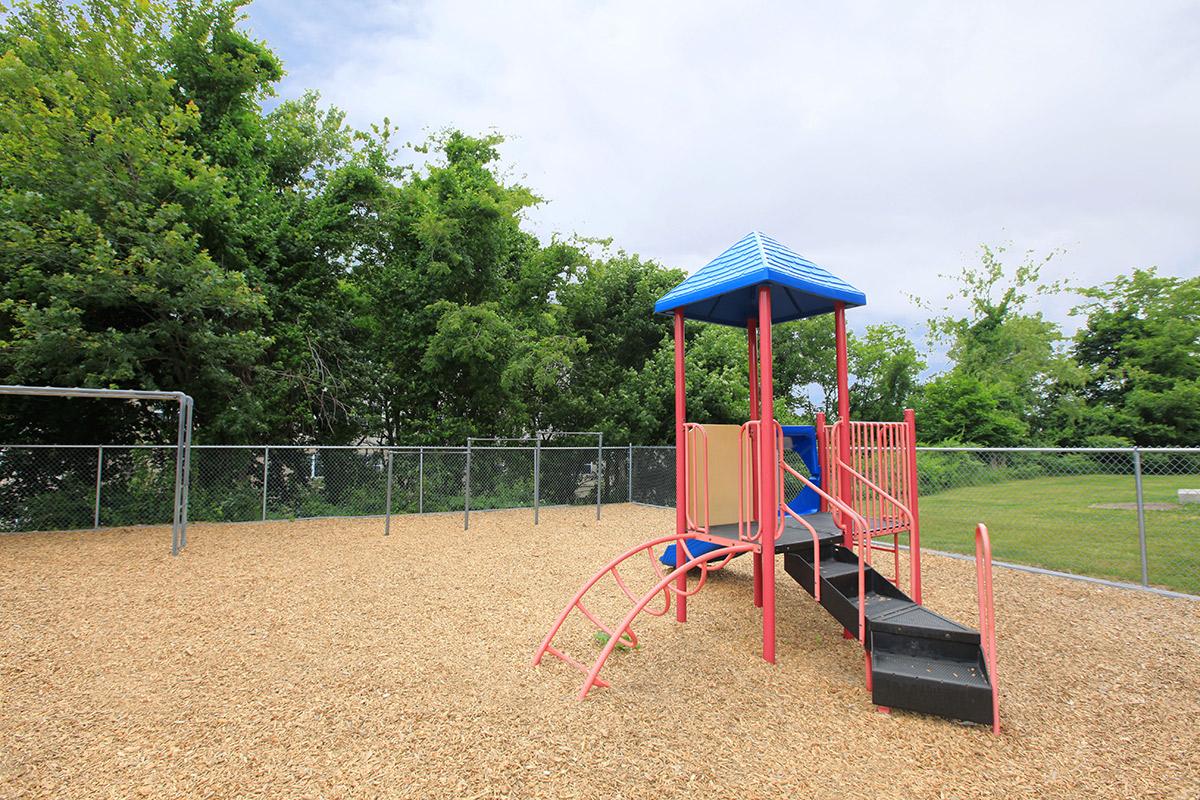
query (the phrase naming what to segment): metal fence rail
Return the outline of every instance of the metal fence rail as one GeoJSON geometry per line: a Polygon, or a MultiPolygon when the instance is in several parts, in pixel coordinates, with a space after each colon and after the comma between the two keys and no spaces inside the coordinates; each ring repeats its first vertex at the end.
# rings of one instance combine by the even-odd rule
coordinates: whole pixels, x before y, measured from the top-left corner
{"type": "MultiPolygon", "coordinates": [[[[923,545],[931,549],[970,554],[974,542],[963,533],[981,521],[989,525],[996,560],[1200,595],[1200,504],[1180,503],[1180,490],[1200,490],[1200,449],[917,448],[923,545]]],[[[191,520],[220,522],[381,515],[390,531],[390,515],[441,512],[467,513],[509,508],[528,508],[535,524],[546,507],[631,502],[670,508],[675,500],[673,447],[551,445],[544,443],[478,446],[466,447],[193,446],[189,492],[191,520]]],[[[64,446],[0,445],[0,531],[60,530],[171,522],[175,447],[142,445],[64,446]]]]}

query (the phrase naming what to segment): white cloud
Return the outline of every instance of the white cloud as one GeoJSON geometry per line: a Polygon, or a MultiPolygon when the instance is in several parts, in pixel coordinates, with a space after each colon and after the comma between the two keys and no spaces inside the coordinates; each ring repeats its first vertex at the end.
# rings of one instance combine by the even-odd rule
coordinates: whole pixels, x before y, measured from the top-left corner
{"type": "MultiPolygon", "coordinates": [[[[618,246],[693,270],[751,229],[761,229],[865,290],[871,303],[857,321],[912,320],[904,291],[935,297],[944,293],[937,276],[974,260],[978,243],[1012,240],[1016,250],[1066,248],[1049,273],[1092,284],[1135,266],[1157,265],[1174,274],[1200,273],[1200,12],[1195,3],[938,3],[772,4],[665,2],[467,3],[463,2],[330,4],[260,0],[249,9],[253,31],[277,45],[289,68],[284,94],[315,88],[360,126],[388,116],[411,141],[449,125],[477,132],[493,128],[511,137],[504,156],[549,203],[531,215],[534,229],[614,237],[618,246]]],[[[1047,308],[1061,319],[1065,303],[1047,308]]]]}

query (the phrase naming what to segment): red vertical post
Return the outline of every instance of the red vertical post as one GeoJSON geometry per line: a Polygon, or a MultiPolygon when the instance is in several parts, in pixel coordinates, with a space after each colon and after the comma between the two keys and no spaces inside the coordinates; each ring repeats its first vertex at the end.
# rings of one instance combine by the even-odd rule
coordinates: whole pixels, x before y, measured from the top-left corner
{"type": "Polygon", "coordinates": [[[776,481],[778,473],[773,407],[772,347],[771,336],[772,311],[770,286],[758,286],[760,383],[759,394],[760,406],[759,467],[759,523],[762,564],[761,572],[763,611],[763,658],[770,663],[775,663],[775,537],[778,506],[776,481]]]}
{"type": "MultiPolygon", "coordinates": [[[[835,305],[835,327],[838,417],[840,422],[837,446],[840,461],[848,465],[851,459],[850,414],[849,405],[847,337],[844,304],[838,301],[835,305]]],[[[853,487],[849,473],[843,470],[839,476],[839,499],[853,508],[853,487]]],[[[848,548],[852,547],[851,523],[847,519],[844,531],[843,545],[848,548]]]]}
{"type": "MultiPolygon", "coordinates": [[[[747,320],[749,379],[749,419],[754,420],[759,419],[758,380],[759,363],[757,349],[757,321],[752,317],[747,320]]],[[[753,554],[753,594],[755,607],[762,608],[762,555],[760,551],[753,554]]],[[[750,507],[755,509],[756,487],[755,470],[752,465],[750,472],[750,490],[751,498],[750,507]]],[[[750,458],[753,465],[755,449],[754,444],[755,431],[750,429],[750,458]]],[[[744,491],[744,487],[739,487],[739,491],[744,491]]]]}
{"type": "MultiPolygon", "coordinates": [[[[675,549],[676,569],[686,563],[682,539],[687,530],[686,516],[688,475],[687,471],[686,412],[686,394],[684,352],[684,318],[682,310],[675,310],[674,317],[675,393],[676,471],[676,531],[678,538],[675,549]]],[[[676,586],[679,591],[676,597],[676,617],[678,622],[686,622],[686,573],[681,573],[676,580],[676,586]]]]}
{"type": "Polygon", "coordinates": [[[920,538],[918,500],[918,476],[915,445],[916,441],[915,420],[914,410],[910,408],[904,411],[904,420],[907,432],[905,447],[907,451],[905,458],[908,473],[907,478],[909,492],[908,501],[912,519],[912,525],[910,533],[910,589],[913,594],[913,598],[918,604],[922,603],[920,538]]]}

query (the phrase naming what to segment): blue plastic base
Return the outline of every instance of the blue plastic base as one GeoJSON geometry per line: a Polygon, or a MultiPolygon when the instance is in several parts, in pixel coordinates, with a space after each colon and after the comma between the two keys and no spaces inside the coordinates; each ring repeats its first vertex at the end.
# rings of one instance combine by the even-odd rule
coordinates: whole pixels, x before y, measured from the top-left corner
{"type": "MultiPolygon", "coordinates": [[[[694,539],[687,539],[687,552],[690,552],[693,557],[699,556],[729,545],[725,545],[694,539]]],[[[676,546],[673,544],[667,547],[660,559],[661,563],[672,568],[675,568],[675,554],[676,546]]]]}

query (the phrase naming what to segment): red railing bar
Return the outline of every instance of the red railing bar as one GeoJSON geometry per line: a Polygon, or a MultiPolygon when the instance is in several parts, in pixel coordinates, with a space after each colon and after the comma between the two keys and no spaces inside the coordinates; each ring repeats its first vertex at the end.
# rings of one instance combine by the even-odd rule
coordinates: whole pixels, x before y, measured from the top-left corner
{"type": "Polygon", "coordinates": [[[918,603],[922,602],[918,497],[919,492],[915,445],[916,440],[915,423],[915,415],[912,409],[906,409],[904,426],[905,450],[905,457],[911,518],[910,538],[910,581],[914,599],[918,603]]]}
{"type": "MultiPolygon", "coordinates": [[[[883,456],[884,462],[882,475],[886,483],[892,487],[896,487],[894,464],[894,453],[889,444],[892,440],[893,426],[887,426],[880,429],[880,438],[884,443],[883,456]]],[[[897,586],[901,584],[900,577],[899,538],[897,522],[899,515],[896,511],[895,504],[890,504],[889,509],[889,518],[893,541],[894,563],[894,579],[897,586]]]]}
{"type": "Polygon", "coordinates": [[[702,495],[704,516],[704,526],[697,525],[695,517],[699,516],[701,498],[688,493],[688,508],[684,511],[688,529],[708,534],[710,529],[709,458],[707,432],[701,423],[685,423],[685,445],[692,473],[695,478],[696,489],[700,488],[700,477],[697,472],[700,447],[695,443],[699,442],[703,449],[703,472],[704,482],[702,491],[694,493],[702,495]]]}
{"type": "Polygon", "coordinates": [[[979,605],[981,648],[983,652],[992,694],[993,732],[998,735],[1000,729],[998,682],[996,672],[996,645],[994,600],[992,582],[992,560],[990,539],[986,525],[979,523],[976,529],[976,551],[977,593],[979,605]]]}
{"type": "Polygon", "coordinates": [[[867,478],[859,472],[851,467],[844,465],[845,469],[862,484],[872,489],[883,498],[895,504],[898,509],[908,520],[911,524],[912,516],[907,507],[902,504],[888,493],[867,478]]]}
{"type": "Polygon", "coordinates": [[[818,534],[810,523],[788,506],[785,503],[782,507],[786,515],[790,515],[808,529],[813,539],[813,561],[814,583],[814,599],[819,603],[821,599],[820,570],[820,544],[818,534]]]}
{"type": "Polygon", "coordinates": [[[858,635],[859,641],[865,645],[865,566],[870,562],[869,527],[865,519],[841,500],[826,494],[809,480],[785,463],[782,463],[782,468],[819,494],[825,496],[833,508],[840,509],[850,520],[853,527],[858,527],[859,533],[856,537],[852,534],[852,539],[858,543],[858,567],[859,611],[858,616],[859,630],[858,635]]]}
{"type": "Polygon", "coordinates": [[[739,432],[738,448],[739,454],[738,528],[738,536],[739,540],[745,541],[750,539],[746,532],[748,525],[746,518],[746,502],[747,488],[749,488],[749,496],[753,497],[753,466],[755,462],[753,437],[750,431],[751,420],[741,426],[739,432]],[[747,487],[746,461],[747,457],[747,450],[752,465],[749,487],[747,487]]]}
{"type": "MultiPolygon", "coordinates": [[[[818,412],[815,420],[817,453],[818,463],[823,481],[828,486],[832,486],[829,482],[829,475],[825,417],[823,412],[818,412]]],[[[824,512],[828,510],[825,500],[821,498],[819,510],[824,512]]]]}
{"type": "MultiPolygon", "coordinates": [[[[584,665],[569,655],[552,646],[548,646],[547,651],[564,662],[578,669],[586,675],[590,668],[584,665]]],[[[610,687],[609,683],[598,678],[596,678],[596,685],[603,687],[610,687]]]]}

